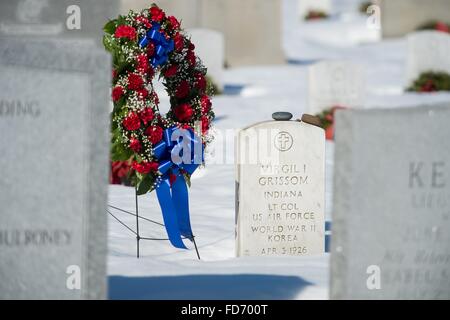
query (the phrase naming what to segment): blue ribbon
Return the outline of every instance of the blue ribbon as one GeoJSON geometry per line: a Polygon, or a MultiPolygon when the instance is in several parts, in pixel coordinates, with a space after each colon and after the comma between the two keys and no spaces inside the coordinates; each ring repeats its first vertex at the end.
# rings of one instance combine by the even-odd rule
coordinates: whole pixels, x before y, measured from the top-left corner
{"type": "Polygon", "coordinates": [[[160,30],[161,26],[157,23],[153,23],[152,27],[147,31],[146,35],[139,40],[139,46],[142,48],[147,46],[150,40],[155,46],[155,51],[154,56],[150,58],[150,62],[155,68],[166,63],[167,62],[169,53],[174,50],[174,41],[171,39],[168,40],[160,30]]]}
{"type": "Polygon", "coordinates": [[[182,173],[184,171],[191,175],[203,161],[204,154],[201,140],[192,130],[180,129],[176,127],[172,127],[165,130],[163,136],[163,140],[154,146],[154,156],[161,162],[157,170],[162,174],[161,181],[156,188],[157,197],[161,208],[164,222],[169,239],[173,246],[179,248],[186,249],[181,236],[192,240],[193,236],[190,221],[188,194],[188,190],[185,179],[182,173]],[[170,184],[170,177],[171,175],[177,178],[170,184]]]}

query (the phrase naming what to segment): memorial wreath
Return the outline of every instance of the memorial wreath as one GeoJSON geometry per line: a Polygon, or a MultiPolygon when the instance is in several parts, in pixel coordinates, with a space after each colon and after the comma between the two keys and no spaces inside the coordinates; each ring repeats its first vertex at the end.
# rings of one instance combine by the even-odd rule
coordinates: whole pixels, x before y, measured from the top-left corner
{"type": "Polygon", "coordinates": [[[136,186],[138,195],[156,190],[163,214],[165,224],[172,244],[177,247],[184,247],[180,235],[191,237],[188,208],[187,192],[190,176],[203,160],[203,148],[212,140],[208,133],[214,116],[210,99],[207,93],[206,69],[195,53],[195,46],[181,28],[180,23],[174,16],[169,16],[153,3],[150,8],[137,12],[131,11],[126,15],[110,21],[104,27],[105,34],[103,41],[105,48],[113,55],[112,98],[114,106],[112,113],[112,141],[111,156],[113,161],[130,161],[133,169],[133,182],[136,186]],[[161,79],[170,99],[170,109],[165,115],[159,112],[159,99],[153,87],[153,80],[157,77],[161,79]],[[184,158],[181,162],[174,161],[174,153],[184,158]],[[179,148],[183,142],[186,148],[179,148]]]}

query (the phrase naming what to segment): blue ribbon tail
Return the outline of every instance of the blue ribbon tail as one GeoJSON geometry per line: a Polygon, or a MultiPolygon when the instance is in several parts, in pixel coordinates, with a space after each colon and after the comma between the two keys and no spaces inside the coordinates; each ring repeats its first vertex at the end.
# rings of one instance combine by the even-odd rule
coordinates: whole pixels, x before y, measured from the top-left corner
{"type": "Polygon", "coordinates": [[[172,193],[173,203],[177,212],[178,222],[179,231],[183,236],[192,240],[193,234],[191,227],[190,220],[189,206],[188,193],[188,189],[185,180],[184,176],[180,174],[172,185],[172,193]]]}
{"type": "Polygon", "coordinates": [[[164,222],[169,239],[172,245],[177,248],[183,249],[187,249],[183,242],[181,237],[180,230],[179,221],[175,205],[176,201],[172,198],[170,184],[169,179],[164,179],[156,188],[157,197],[161,208],[164,222]]]}

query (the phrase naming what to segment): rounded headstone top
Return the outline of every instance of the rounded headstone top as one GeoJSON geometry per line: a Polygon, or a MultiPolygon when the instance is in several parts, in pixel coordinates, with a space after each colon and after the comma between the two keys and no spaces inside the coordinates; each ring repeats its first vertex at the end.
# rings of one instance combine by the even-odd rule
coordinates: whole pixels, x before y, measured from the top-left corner
{"type": "Polygon", "coordinates": [[[286,121],[290,120],[293,116],[290,112],[276,112],[272,114],[272,118],[277,121],[286,121]]]}

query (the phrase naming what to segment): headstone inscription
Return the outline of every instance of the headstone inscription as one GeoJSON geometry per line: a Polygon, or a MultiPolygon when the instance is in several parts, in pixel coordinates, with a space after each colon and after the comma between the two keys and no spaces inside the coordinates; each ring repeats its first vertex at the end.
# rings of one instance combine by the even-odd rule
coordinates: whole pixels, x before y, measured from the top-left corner
{"type": "Polygon", "coordinates": [[[91,44],[80,46],[80,40],[75,43],[39,40],[3,39],[0,44],[0,145],[4,149],[0,160],[0,299],[106,299],[106,209],[108,174],[109,134],[109,93],[111,64],[109,55],[91,44]]]}
{"type": "Polygon", "coordinates": [[[236,166],[236,196],[237,256],[308,255],[324,252],[324,163],[325,141],[323,129],[313,125],[298,121],[290,121],[281,113],[274,116],[279,121],[269,121],[256,124],[240,131],[237,138],[236,166]]]}
{"type": "Polygon", "coordinates": [[[393,109],[355,110],[338,111],[336,120],[334,196],[331,249],[331,299],[450,299],[450,149],[449,138],[450,105],[393,109]]]}
{"type": "Polygon", "coordinates": [[[365,76],[363,66],[345,61],[325,61],[317,63],[310,67],[308,73],[309,103],[309,114],[316,114],[320,113],[335,106],[339,106],[347,108],[360,108],[364,106],[365,92],[365,76]]]}

